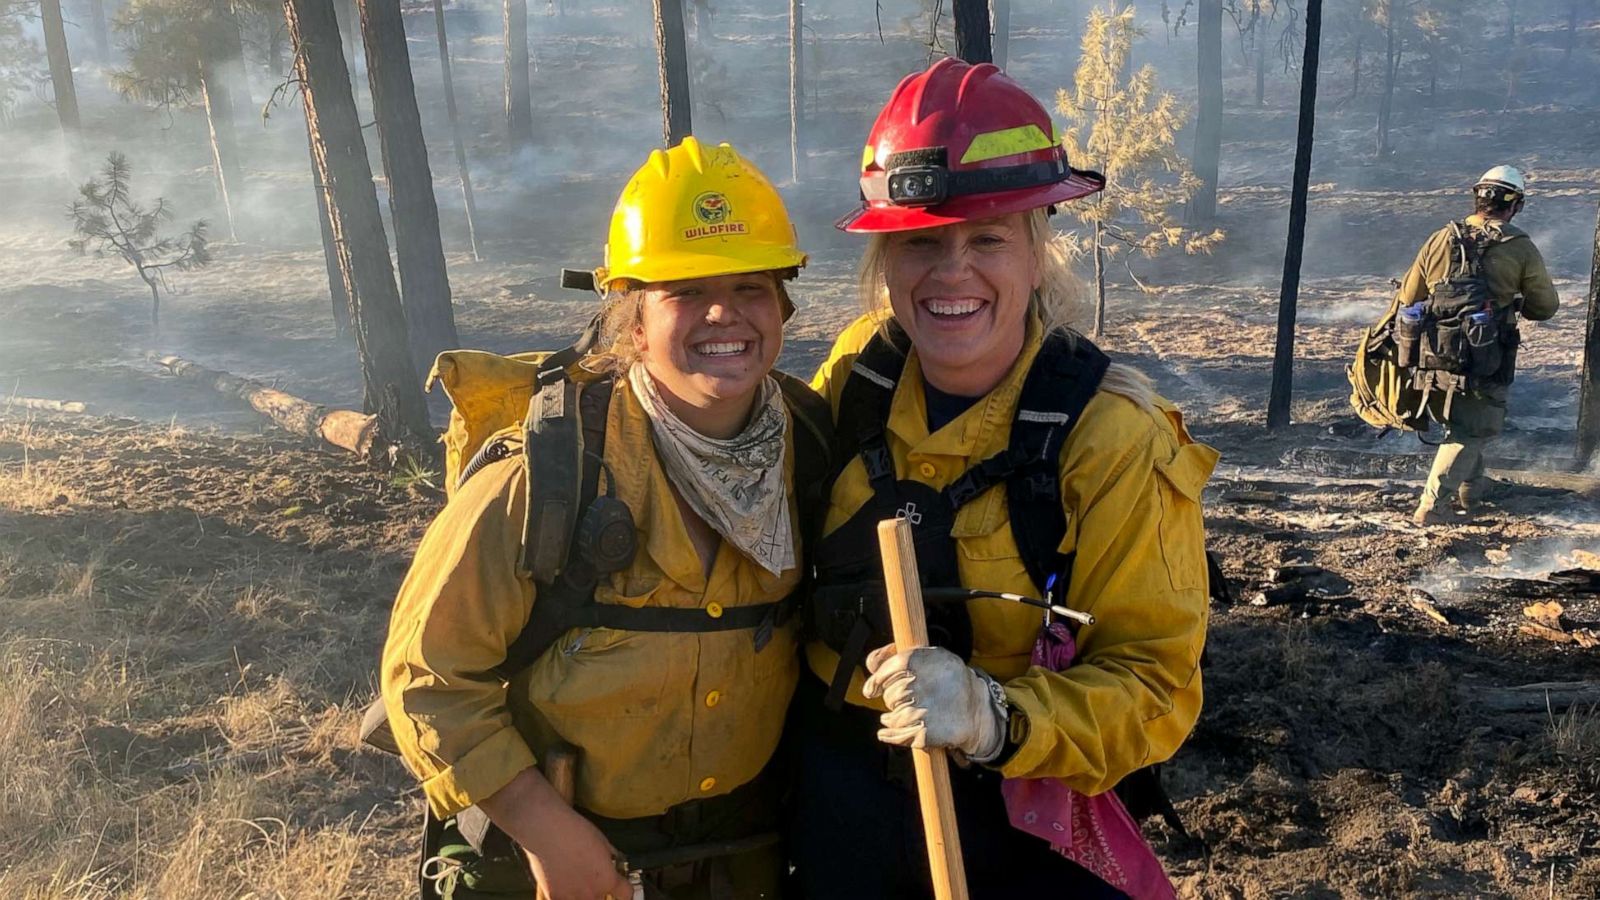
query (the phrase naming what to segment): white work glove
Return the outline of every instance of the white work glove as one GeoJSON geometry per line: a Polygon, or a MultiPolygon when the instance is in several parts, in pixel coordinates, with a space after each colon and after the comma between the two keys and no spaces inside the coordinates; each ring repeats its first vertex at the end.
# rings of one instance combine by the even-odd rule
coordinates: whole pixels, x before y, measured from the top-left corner
{"type": "Polygon", "coordinates": [[[889,710],[880,716],[879,740],[888,744],[922,749],[945,748],[958,751],[975,762],[984,763],[997,758],[1003,746],[1007,713],[991,688],[994,680],[964,663],[958,656],[942,648],[925,647],[898,654],[890,644],[869,653],[865,663],[870,675],[862,689],[866,698],[882,697],[889,710]]]}

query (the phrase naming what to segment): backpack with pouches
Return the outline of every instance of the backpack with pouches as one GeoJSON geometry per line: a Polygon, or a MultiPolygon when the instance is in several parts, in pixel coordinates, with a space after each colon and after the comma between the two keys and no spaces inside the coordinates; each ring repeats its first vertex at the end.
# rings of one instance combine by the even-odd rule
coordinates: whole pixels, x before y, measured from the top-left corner
{"type": "MultiPolygon", "coordinates": [[[[598,315],[575,344],[559,351],[504,355],[461,349],[440,354],[427,382],[441,384],[452,402],[451,421],[444,435],[446,493],[451,497],[476,473],[494,462],[520,454],[527,468],[528,500],[520,568],[540,585],[538,604],[495,673],[509,682],[572,628],[601,627],[641,631],[749,630],[758,650],[794,610],[796,594],[780,602],[729,607],[716,619],[695,611],[595,603],[593,594],[600,577],[626,566],[633,556],[634,524],[626,505],[599,489],[612,377],[583,370],[579,364],[600,337],[598,315]]],[[[507,840],[475,806],[444,823],[425,815],[422,896],[520,894],[526,885],[525,869],[507,840]]],[[[804,521],[815,521],[821,486],[830,470],[831,412],[826,401],[793,376],[773,370],[793,426],[796,499],[804,521]]],[[[377,749],[399,754],[381,696],[363,710],[361,740],[377,749]]],[[[564,287],[592,288],[587,272],[563,271],[564,287]]]]}
{"type": "Polygon", "coordinates": [[[1445,277],[1430,285],[1428,298],[1402,308],[1398,296],[1378,322],[1366,332],[1346,373],[1352,385],[1351,403],[1360,417],[1377,428],[1427,432],[1430,418],[1429,400],[1441,391],[1445,399],[1437,417],[1446,422],[1456,393],[1494,383],[1509,383],[1518,337],[1510,308],[1498,309],[1481,264],[1485,251],[1501,239],[1499,233],[1462,222],[1451,222],[1450,267],[1445,277]]]}

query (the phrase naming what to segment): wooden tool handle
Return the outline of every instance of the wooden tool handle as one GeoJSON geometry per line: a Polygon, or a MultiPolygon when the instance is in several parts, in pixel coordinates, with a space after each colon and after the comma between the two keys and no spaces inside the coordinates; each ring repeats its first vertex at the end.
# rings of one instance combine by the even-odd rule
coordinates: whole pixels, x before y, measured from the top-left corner
{"type": "MultiPolygon", "coordinates": [[[[911,750],[912,754],[936,900],[967,900],[968,895],[946,752],[941,749],[911,750]]],[[[910,523],[896,517],[878,522],[878,533],[889,609],[896,649],[901,652],[928,645],[923,599],[910,523]]]]}
{"type": "MultiPolygon", "coordinates": [[[[562,799],[570,805],[574,804],[577,760],[577,749],[567,743],[557,743],[541,755],[540,766],[541,772],[562,799]]],[[[536,894],[537,900],[552,900],[540,885],[536,894]]]]}

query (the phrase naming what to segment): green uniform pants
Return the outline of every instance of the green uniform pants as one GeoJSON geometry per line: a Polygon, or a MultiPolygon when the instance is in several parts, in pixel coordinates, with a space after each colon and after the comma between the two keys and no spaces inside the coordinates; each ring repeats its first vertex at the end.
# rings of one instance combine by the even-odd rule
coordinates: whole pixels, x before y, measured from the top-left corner
{"type": "MultiPolygon", "coordinates": [[[[1457,394],[1450,406],[1444,442],[1439,445],[1419,505],[1422,510],[1432,510],[1440,498],[1453,496],[1461,484],[1482,479],[1484,470],[1484,449],[1503,429],[1507,408],[1507,387],[1492,386],[1487,388],[1457,394]]],[[[1436,420],[1445,420],[1443,413],[1444,397],[1430,398],[1430,409],[1436,420]]]]}

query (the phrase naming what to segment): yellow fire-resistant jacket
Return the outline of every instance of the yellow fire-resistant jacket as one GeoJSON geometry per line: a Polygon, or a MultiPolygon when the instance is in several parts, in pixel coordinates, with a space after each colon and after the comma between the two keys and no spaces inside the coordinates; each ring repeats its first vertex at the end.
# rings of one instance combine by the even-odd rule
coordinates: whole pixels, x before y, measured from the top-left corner
{"type": "MultiPolygon", "coordinates": [[[[497,792],[559,738],[579,748],[576,805],[612,819],[657,815],[684,801],[727,793],[760,773],[776,747],[799,668],[793,627],[781,628],[758,654],[750,630],[697,633],[651,633],[580,629],[568,634],[508,686],[490,672],[522,629],[536,600],[533,582],[517,573],[525,511],[524,464],[516,457],[489,465],[466,483],[427,530],[396,600],[382,662],[382,691],[395,737],[409,768],[419,777],[434,814],[447,817],[497,792]]],[[[604,454],[614,494],[632,510],[641,545],[632,565],[602,581],[595,595],[599,603],[699,609],[714,617],[727,607],[778,601],[800,581],[798,568],[774,576],[724,542],[707,579],[653,445],[647,416],[624,379],[617,379],[611,401],[604,454]]],[[[785,461],[792,493],[793,443],[785,461]]]]}
{"type": "MultiPolygon", "coordinates": [[[[972,663],[1002,682],[1011,704],[1029,719],[1029,735],[1001,772],[1008,777],[1058,777],[1083,793],[1100,794],[1137,769],[1170,758],[1190,732],[1202,707],[1200,660],[1209,609],[1200,496],[1218,453],[1189,439],[1177,410],[1163,399],[1151,410],[1102,389],[1090,402],[1061,452],[1059,484],[1069,526],[1061,550],[1076,553],[1066,605],[1098,617],[1078,633],[1079,661],[1062,674],[1030,666],[1030,652],[1043,621],[1033,607],[997,600],[969,601],[975,643],[972,663]]],[[[1021,357],[1003,382],[959,417],[929,436],[920,365],[913,349],[894,394],[885,436],[899,476],[943,489],[971,466],[1005,449],[1024,378],[1042,344],[1042,326],[1032,318],[1021,357]]],[[[1003,486],[996,486],[958,510],[953,529],[962,586],[1037,595],[1013,538],[1003,486]]],[[[854,359],[872,337],[877,319],[864,316],[843,333],[812,383],[838,409],[840,394],[854,359]]],[[[831,533],[872,496],[864,465],[858,457],[847,465],[836,484],[824,528],[831,533]]],[[[825,681],[831,680],[839,656],[817,641],[806,648],[810,669],[825,681]]],[[[860,693],[862,672],[852,679],[849,701],[869,706],[860,693]]]]}
{"type": "MultiPolygon", "coordinates": [[[[1529,320],[1542,321],[1553,317],[1559,308],[1559,299],[1541,254],[1525,231],[1508,223],[1496,223],[1502,239],[1486,249],[1482,263],[1485,276],[1497,307],[1502,309],[1511,304],[1516,293],[1523,296],[1522,315],[1529,320]]],[[[1427,298],[1431,285],[1447,277],[1460,261],[1451,260],[1452,242],[1451,229],[1447,226],[1435,232],[1423,245],[1405,276],[1398,294],[1399,305],[1406,306],[1427,298]]],[[[1487,220],[1476,214],[1465,219],[1472,226],[1484,227],[1487,220]]]]}

